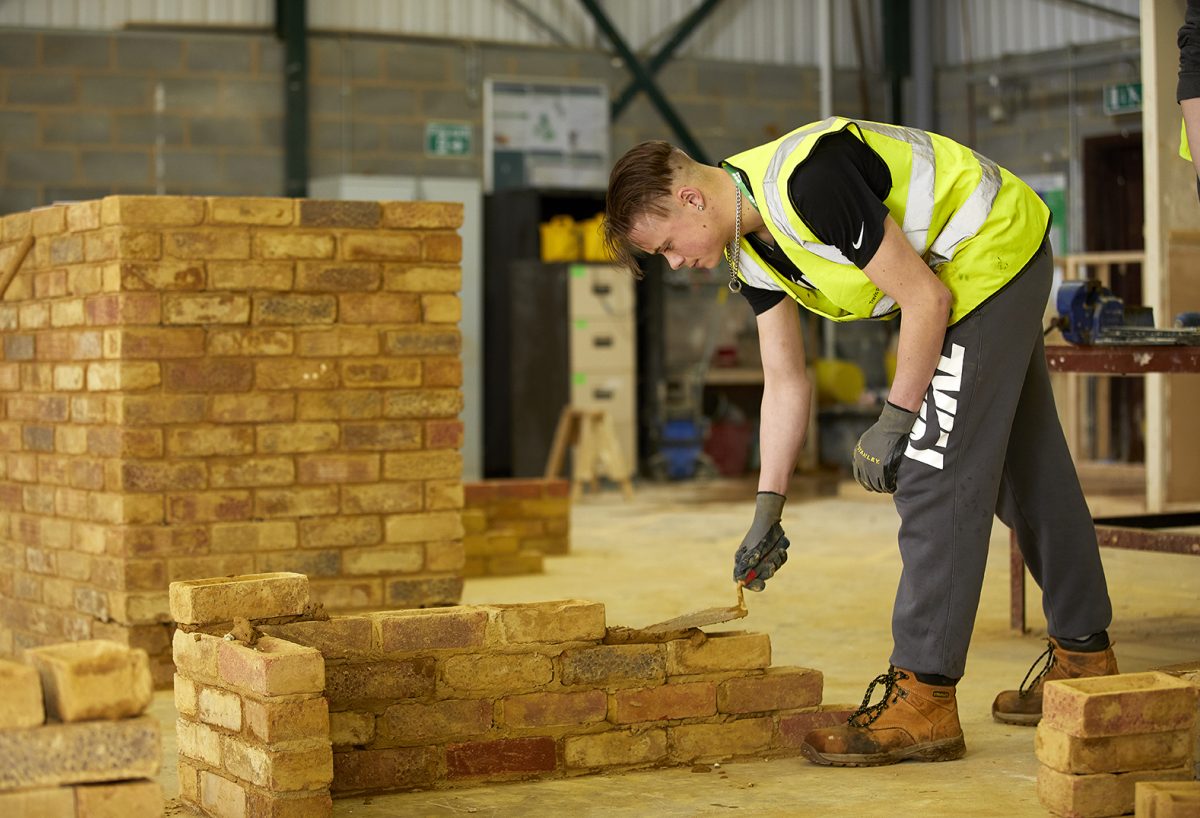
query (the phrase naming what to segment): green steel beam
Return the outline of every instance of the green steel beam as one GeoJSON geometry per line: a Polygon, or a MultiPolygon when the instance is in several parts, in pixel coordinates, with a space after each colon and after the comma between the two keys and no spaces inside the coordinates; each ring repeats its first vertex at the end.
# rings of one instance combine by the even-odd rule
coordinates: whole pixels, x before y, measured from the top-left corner
{"type": "Polygon", "coordinates": [[[579,0],[592,16],[598,27],[609,40],[634,76],[636,81],[645,91],[663,118],[675,133],[681,147],[696,161],[708,164],[707,155],[693,137],[673,107],[661,92],[657,85],[604,12],[596,0],[579,0]]]}
{"type": "MultiPolygon", "coordinates": [[[[673,56],[674,52],[703,22],[722,0],[706,0],[682,20],[666,43],[661,48],[645,65],[649,74],[654,75],[673,56]]],[[[612,120],[618,119],[640,90],[638,82],[630,82],[612,105],[612,120]]]]}
{"type": "Polygon", "coordinates": [[[306,8],[307,0],[276,0],[276,36],[284,42],[284,87],[285,105],[284,128],[284,196],[305,198],[308,193],[308,160],[309,138],[308,95],[308,62],[306,8]]]}

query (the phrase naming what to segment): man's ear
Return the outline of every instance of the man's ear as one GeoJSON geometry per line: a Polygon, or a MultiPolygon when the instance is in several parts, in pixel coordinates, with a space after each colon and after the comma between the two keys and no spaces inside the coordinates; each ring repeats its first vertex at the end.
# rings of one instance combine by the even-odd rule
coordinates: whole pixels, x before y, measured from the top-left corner
{"type": "Polygon", "coordinates": [[[683,185],[676,192],[676,199],[683,205],[688,208],[703,206],[704,202],[704,195],[698,188],[688,185],[683,185]]]}

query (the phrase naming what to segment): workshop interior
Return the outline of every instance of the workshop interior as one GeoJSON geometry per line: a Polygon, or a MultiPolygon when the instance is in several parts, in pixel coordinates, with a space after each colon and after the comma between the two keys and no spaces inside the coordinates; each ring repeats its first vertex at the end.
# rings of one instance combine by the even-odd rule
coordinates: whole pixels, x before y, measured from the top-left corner
{"type": "Polygon", "coordinates": [[[1200,158],[1200,0],[0,0],[0,688],[0,812],[32,818],[427,816],[893,816],[1200,816],[1200,158]]]}

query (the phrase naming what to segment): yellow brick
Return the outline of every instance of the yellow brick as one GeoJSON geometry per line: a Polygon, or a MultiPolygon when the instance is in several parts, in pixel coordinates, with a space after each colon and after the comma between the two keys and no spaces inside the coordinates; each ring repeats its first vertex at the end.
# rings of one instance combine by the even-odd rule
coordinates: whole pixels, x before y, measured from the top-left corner
{"type": "Polygon", "coordinates": [[[369,485],[353,486],[348,485],[341,488],[342,497],[341,506],[342,512],[348,514],[381,513],[416,512],[422,510],[422,490],[420,481],[401,483],[381,483],[369,485]]]}
{"type": "Polygon", "coordinates": [[[430,481],[426,483],[425,494],[425,508],[430,511],[462,509],[464,504],[464,489],[461,480],[448,480],[444,481],[430,481]]]}
{"type": "Polygon", "coordinates": [[[213,524],[211,532],[213,550],[218,552],[279,551],[295,548],[298,542],[296,523],[292,521],[271,521],[264,522],[213,524]]]}
{"type": "Polygon", "coordinates": [[[248,322],[250,314],[250,298],[240,295],[204,294],[202,295],[175,295],[165,297],[163,307],[163,324],[243,324],[248,322]]]}
{"type": "Polygon", "coordinates": [[[458,203],[390,201],[382,203],[382,223],[385,228],[416,229],[451,229],[461,227],[463,222],[463,205],[458,203]]]}
{"type": "Polygon", "coordinates": [[[257,431],[257,447],[259,452],[265,454],[326,451],[337,446],[339,437],[339,426],[335,423],[297,423],[282,425],[260,426],[257,431]]]}
{"type": "Polygon", "coordinates": [[[390,265],[384,271],[384,289],[393,291],[414,292],[442,292],[449,293],[458,292],[462,287],[461,267],[418,267],[390,265]]]}
{"type": "Polygon", "coordinates": [[[377,386],[412,387],[421,385],[421,362],[414,359],[374,359],[370,360],[350,360],[341,362],[341,374],[343,382],[348,386],[363,387],[377,386]]]}
{"type": "Polygon", "coordinates": [[[248,815],[247,804],[247,792],[239,783],[207,771],[201,771],[200,776],[200,804],[209,815],[229,816],[231,818],[243,818],[248,815]]]}
{"type": "Polygon", "coordinates": [[[302,357],[330,357],[378,355],[380,350],[380,332],[373,328],[340,327],[326,329],[297,332],[296,347],[296,354],[302,357]]]}
{"type": "Polygon", "coordinates": [[[32,217],[29,212],[11,214],[0,220],[0,239],[6,243],[20,240],[32,234],[32,217]]]}
{"type": "Polygon", "coordinates": [[[163,234],[163,252],[167,257],[183,259],[244,259],[250,257],[250,234],[248,230],[225,228],[213,229],[187,231],[170,231],[163,234]]]}
{"type": "Polygon", "coordinates": [[[288,261],[244,261],[232,262],[210,261],[207,266],[212,289],[233,290],[291,290],[293,279],[293,263],[288,261]]]}
{"type": "Polygon", "coordinates": [[[246,224],[279,226],[293,224],[295,205],[294,200],[285,198],[268,198],[242,197],[226,198],[210,197],[208,201],[210,222],[220,224],[246,224]]]}
{"type": "Polygon", "coordinates": [[[113,783],[92,784],[75,787],[77,818],[129,818],[133,816],[147,816],[162,815],[165,807],[161,785],[155,780],[133,780],[113,783]]]}
{"type": "Polygon", "coordinates": [[[458,296],[445,294],[424,294],[421,298],[424,320],[429,323],[456,323],[461,320],[461,302],[458,296]]]}
{"type": "Polygon", "coordinates": [[[76,203],[66,206],[66,222],[68,230],[75,232],[87,230],[98,229],[101,224],[101,201],[90,201],[76,203]]]}
{"type": "Polygon", "coordinates": [[[255,488],[288,485],[295,481],[295,465],[290,457],[275,457],[273,458],[240,458],[236,460],[224,462],[213,462],[209,464],[210,483],[215,488],[227,488],[240,487],[255,488]]]}
{"type": "Polygon", "coordinates": [[[247,394],[243,395],[216,395],[212,397],[211,419],[220,423],[241,422],[284,421],[292,419],[295,414],[295,399],[291,396],[259,394],[247,394]]]}
{"type": "MultiPolygon", "coordinates": [[[[206,624],[232,621],[235,617],[262,618],[297,615],[302,613],[309,600],[307,576],[295,573],[280,572],[276,573],[246,575],[228,578],[192,580],[172,583],[170,587],[170,608],[173,621],[182,624],[206,624]]],[[[280,646],[280,652],[290,652],[280,646]]],[[[307,692],[303,691],[277,691],[282,692],[307,692]]]]}
{"type": "MultiPolygon", "coordinates": [[[[161,256],[161,235],[156,231],[136,230],[125,227],[108,227],[83,234],[84,240],[85,259],[90,262],[112,261],[117,259],[130,260],[158,260],[161,256]]],[[[110,289],[120,289],[118,285],[110,289]]]]}
{"type": "Polygon", "coordinates": [[[241,731],[242,723],[241,698],[237,695],[217,688],[203,687],[199,692],[197,701],[198,707],[198,714],[200,721],[236,732],[241,731]]]}
{"type": "Polygon", "coordinates": [[[276,489],[260,489],[255,492],[255,502],[254,513],[256,517],[288,517],[332,515],[337,513],[339,508],[338,488],[334,486],[323,487],[276,489]]]}
{"type": "Polygon", "coordinates": [[[384,547],[379,546],[363,549],[347,549],[342,552],[342,564],[343,572],[348,575],[414,573],[420,571],[424,563],[424,550],[422,546],[410,544],[384,547]]]}
{"type": "Polygon", "coordinates": [[[432,572],[453,572],[457,573],[464,567],[465,559],[465,550],[461,541],[447,541],[446,542],[430,543],[426,545],[426,570],[432,572]]]}
{"type": "Polygon", "coordinates": [[[667,750],[666,731],[660,727],[634,733],[614,732],[566,738],[564,746],[564,755],[567,766],[573,768],[608,767],[653,763],[662,760],[666,755],[667,750]]]}
{"type": "Polygon", "coordinates": [[[454,451],[423,451],[415,452],[387,453],[384,457],[384,478],[391,480],[418,480],[461,477],[463,466],[461,453],[454,451]]]}
{"type": "Polygon", "coordinates": [[[85,368],[80,365],[60,365],[54,367],[54,389],[61,391],[77,391],[84,387],[85,368]]]}
{"type": "Polygon", "coordinates": [[[160,364],[153,362],[105,362],[89,364],[87,370],[87,390],[94,391],[131,390],[146,389],[161,384],[160,364]]]}
{"type": "Polygon", "coordinates": [[[333,362],[292,360],[266,360],[255,363],[257,389],[327,389],[338,386],[339,378],[337,366],[333,362]]]}
{"type": "Polygon", "coordinates": [[[386,532],[386,541],[390,543],[398,543],[460,539],[463,535],[461,516],[458,512],[435,512],[418,514],[404,514],[388,516],[385,520],[386,532]]]}
{"type": "Polygon", "coordinates": [[[53,327],[60,327],[79,326],[85,323],[84,301],[81,299],[57,300],[51,305],[50,322],[53,327]]]}
{"type": "Polygon", "coordinates": [[[342,240],[342,257],[351,260],[371,260],[416,261],[421,259],[421,242],[419,237],[413,234],[401,233],[390,234],[381,232],[346,234],[342,240]]]}
{"type": "Polygon", "coordinates": [[[198,693],[196,685],[191,678],[175,673],[173,680],[174,703],[178,713],[187,716],[195,716],[198,708],[198,693]]]}
{"type": "Polygon", "coordinates": [[[103,199],[101,203],[101,214],[103,225],[179,225],[184,226],[201,224],[204,217],[204,200],[196,197],[158,196],[111,196],[103,199]]]}
{"type": "Polygon", "coordinates": [[[205,278],[203,263],[199,261],[159,261],[155,262],[121,262],[115,265],[116,270],[112,274],[119,277],[121,290],[199,290],[204,288],[205,278]]]}
{"type": "Polygon", "coordinates": [[[294,347],[293,333],[285,330],[247,329],[232,329],[228,330],[214,330],[208,336],[208,352],[213,355],[237,355],[252,356],[291,355],[294,347]]]}
{"type": "Polygon", "coordinates": [[[66,228],[66,208],[62,206],[48,206],[35,209],[31,212],[32,222],[32,234],[38,237],[65,232],[66,228]]]}
{"type": "Polygon", "coordinates": [[[266,259],[324,259],[333,258],[335,244],[332,235],[320,233],[298,233],[289,231],[276,233],[261,233],[256,237],[255,250],[256,257],[266,259]]]}
{"type": "Polygon", "coordinates": [[[194,457],[205,457],[217,455],[234,455],[249,454],[254,451],[254,431],[250,428],[234,426],[217,426],[198,428],[172,428],[167,431],[167,453],[171,456],[194,457]]]}

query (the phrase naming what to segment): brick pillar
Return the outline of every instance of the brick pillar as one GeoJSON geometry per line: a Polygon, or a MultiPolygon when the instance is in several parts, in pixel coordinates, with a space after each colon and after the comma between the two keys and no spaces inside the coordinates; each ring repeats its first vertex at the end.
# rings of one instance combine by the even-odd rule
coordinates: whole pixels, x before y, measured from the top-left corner
{"type": "Polygon", "coordinates": [[[0,268],[29,234],[36,242],[0,307],[3,358],[0,362],[0,451],[0,654],[66,639],[110,638],[148,650],[160,683],[170,679],[168,585],[175,580],[257,572],[296,571],[310,576],[313,598],[338,611],[456,603],[461,592],[462,544],[460,301],[460,204],[127,196],[41,209],[0,219],[0,268]]]}

